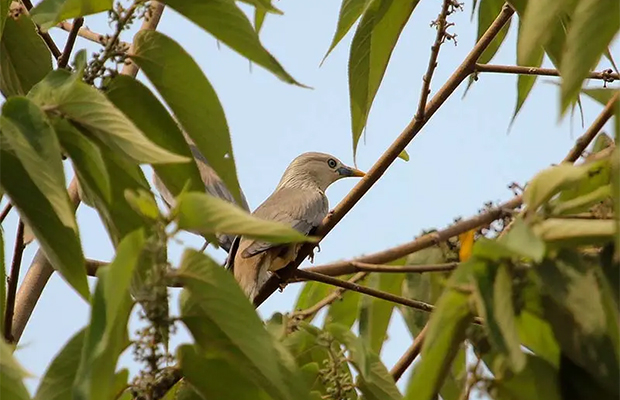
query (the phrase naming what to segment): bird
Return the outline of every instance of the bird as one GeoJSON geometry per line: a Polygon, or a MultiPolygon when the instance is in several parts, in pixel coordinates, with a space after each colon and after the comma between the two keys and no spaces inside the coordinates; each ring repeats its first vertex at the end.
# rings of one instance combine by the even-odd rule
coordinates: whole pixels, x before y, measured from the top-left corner
{"type": "MultiPolygon", "coordinates": [[[[365,173],[357,169],[345,165],[335,157],[326,153],[308,152],[295,158],[286,169],[273,193],[252,213],[256,217],[285,224],[308,236],[319,225],[329,212],[329,203],[325,192],[331,184],[345,177],[364,177],[365,173]]],[[[302,243],[288,244],[274,244],[237,235],[230,250],[226,265],[232,273],[248,298],[253,301],[261,287],[267,280],[271,272],[276,272],[295,259],[302,243]]]]}
{"type": "MultiPolygon", "coordinates": [[[[241,204],[237,202],[232,194],[221,179],[209,164],[204,156],[187,135],[183,132],[186,140],[194,158],[207,193],[213,196],[242,207],[246,211],[251,212],[244,194],[241,190],[241,204]]],[[[169,208],[173,208],[175,203],[175,198],[160,179],[155,172],[153,180],[154,184],[161,196],[163,201],[169,208]]],[[[235,237],[236,236],[227,234],[215,234],[216,238],[220,247],[228,253],[235,237]]],[[[192,233],[200,234],[197,231],[192,233]]]]}

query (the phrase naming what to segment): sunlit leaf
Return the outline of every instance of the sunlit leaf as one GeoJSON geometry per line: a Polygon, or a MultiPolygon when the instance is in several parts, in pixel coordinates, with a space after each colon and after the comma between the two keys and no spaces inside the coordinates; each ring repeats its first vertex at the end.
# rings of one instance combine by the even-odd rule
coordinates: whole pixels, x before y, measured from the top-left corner
{"type": "Polygon", "coordinates": [[[403,29],[419,0],[374,0],[365,12],[355,33],[351,46],[348,71],[352,126],[353,148],[355,154],[374,99],[384,75],[393,50],[403,29]]]}
{"type": "MultiPolygon", "coordinates": [[[[616,0],[580,0],[577,4],[572,15],[572,21],[567,34],[565,53],[559,69],[562,76],[561,95],[561,110],[563,114],[570,104],[577,99],[583,81],[591,70],[596,67],[601,57],[620,28],[620,3],[616,0]]],[[[555,3],[563,3],[559,1],[555,3]]]]}
{"type": "Polygon", "coordinates": [[[342,0],[342,1],[339,13],[337,28],[329,48],[322,61],[322,64],[331,52],[349,31],[353,25],[365,11],[372,2],[372,0],[342,0]]]}
{"type": "Polygon", "coordinates": [[[61,221],[45,195],[40,191],[15,155],[10,152],[3,146],[0,150],[0,171],[10,171],[10,173],[0,173],[0,184],[10,197],[12,203],[18,210],[21,217],[31,228],[52,265],[61,275],[83,298],[88,299],[89,295],[83,254],[79,237],[76,230],[67,226],[61,221]]]}
{"type": "MultiPolygon", "coordinates": [[[[261,44],[258,34],[245,14],[233,1],[225,0],[215,0],[190,2],[183,0],[164,0],[166,4],[211,34],[217,39],[253,62],[265,68],[287,83],[300,85],[261,44]]],[[[136,54],[138,52],[136,45],[136,54]]]]}
{"type": "MultiPolygon", "coordinates": [[[[33,86],[47,75],[52,69],[51,55],[47,47],[37,32],[35,26],[27,15],[22,15],[16,20],[10,17],[5,19],[1,43],[0,44],[0,91],[6,98],[16,95],[25,95],[33,86]]],[[[2,8],[2,16],[6,17],[7,11],[2,8]]]]}
{"type": "Polygon", "coordinates": [[[170,38],[158,32],[145,30],[138,33],[134,40],[134,53],[132,58],[142,69],[145,74],[157,89],[173,112],[185,131],[192,140],[227,187],[239,204],[242,203],[229,131],[224,111],[213,88],[198,65],[184,49],[170,38]]]}
{"type": "MultiPolygon", "coordinates": [[[[322,283],[314,281],[309,281],[303,284],[303,287],[299,294],[296,302],[294,308],[295,311],[305,310],[313,306],[328,295],[335,289],[332,286],[322,283]]],[[[306,322],[310,323],[317,314],[313,313],[306,318],[306,322]]]]}
{"type": "Polygon", "coordinates": [[[573,246],[583,245],[604,244],[613,240],[615,233],[615,224],[613,220],[582,219],[580,218],[551,218],[534,225],[533,229],[536,234],[545,241],[556,245],[573,246]]]}
{"type": "MultiPolygon", "coordinates": [[[[515,119],[529,95],[535,83],[538,76],[536,75],[531,75],[519,74],[517,80],[517,99],[514,114],[513,112],[512,123],[515,119]]],[[[528,55],[529,59],[532,63],[530,66],[535,67],[541,67],[544,56],[544,50],[542,46],[538,46],[532,50],[532,54],[528,55]]],[[[524,55],[519,54],[519,51],[524,51],[523,47],[517,47],[517,59],[527,59],[524,55]]],[[[518,36],[521,37],[522,31],[522,24],[520,19],[518,36]]]]}
{"type": "Polygon", "coordinates": [[[4,399],[19,400],[28,400],[31,398],[23,382],[23,378],[30,376],[15,359],[13,355],[13,351],[9,345],[4,340],[4,338],[0,338],[0,398],[4,399]]]}
{"type": "Polygon", "coordinates": [[[179,228],[189,230],[197,231],[201,233],[226,233],[259,239],[263,239],[272,243],[311,242],[317,239],[303,235],[296,230],[282,223],[264,220],[253,216],[246,211],[228,202],[204,193],[184,193],[179,197],[173,213],[177,218],[179,228]]]}
{"type": "Polygon", "coordinates": [[[64,400],[72,397],[72,389],[79,365],[85,336],[85,329],[82,329],[69,340],[55,357],[49,365],[37,389],[34,400],[64,400]]]}
{"type": "Polygon", "coordinates": [[[549,323],[540,316],[534,314],[526,310],[522,310],[520,314],[516,317],[517,328],[519,332],[519,337],[523,346],[534,352],[537,356],[546,361],[555,367],[559,366],[560,351],[559,346],[553,335],[553,332],[549,323]]]}
{"type": "Polygon", "coordinates": [[[33,20],[40,25],[43,30],[46,31],[60,22],[72,18],[94,14],[111,9],[113,5],[113,0],[44,0],[31,10],[33,20]]]}
{"type": "Polygon", "coordinates": [[[459,260],[462,262],[467,261],[471,257],[475,234],[477,230],[470,230],[458,236],[460,244],[459,253],[459,260]]]}

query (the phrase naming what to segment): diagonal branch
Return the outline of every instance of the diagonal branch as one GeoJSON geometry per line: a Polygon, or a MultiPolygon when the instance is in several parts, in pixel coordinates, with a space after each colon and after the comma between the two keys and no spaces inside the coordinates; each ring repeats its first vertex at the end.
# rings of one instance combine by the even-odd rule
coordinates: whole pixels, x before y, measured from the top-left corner
{"type": "Polygon", "coordinates": [[[1,224],[8,215],[13,207],[11,203],[7,203],[5,207],[0,214],[0,222],[1,224]]]}
{"type": "Polygon", "coordinates": [[[24,224],[21,218],[18,224],[14,248],[13,258],[10,275],[8,282],[8,286],[5,309],[4,322],[4,338],[8,343],[12,343],[14,339],[12,335],[12,324],[15,302],[15,298],[20,269],[22,261],[24,248],[24,224]]]}
{"type": "Polygon", "coordinates": [[[84,21],[84,17],[77,17],[74,21],[70,32],[65,45],[62,55],[58,59],[58,68],[61,69],[65,68],[68,64],[71,52],[72,52],[79,29],[83,25],[84,21]]]}
{"type": "MultiPolygon", "coordinates": [[[[27,323],[46,284],[54,271],[53,267],[41,249],[39,249],[36,254],[19,289],[16,299],[15,314],[13,318],[13,331],[12,333],[15,343],[19,341],[27,323]]],[[[154,10],[151,17],[143,22],[140,30],[155,30],[159,22],[164,6],[162,3],[154,1],[151,4],[154,10]]],[[[80,200],[77,188],[78,182],[75,176],[69,186],[68,191],[70,198],[77,210],[80,200]]],[[[126,65],[121,73],[131,76],[135,78],[138,72],[138,68],[133,62],[131,68],[126,65]]]]}
{"type": "MultiPolygon", "coordinates": [[[[38,24],[35,24],[38,33],[44,41],[54,57],[58,60],[62,54],[61,52],[51,37],[48,32],[43,32],[38,24]]],[[[29,0],[21,0],[27,12],[29,12],[33,7],[33,3],[29,0]]]]}
{"type": "MultiPolygon", "coordinates": [[[[390,165],[413,139],[431,117],[472,71],[476,61],[515,12],[508,4],[504,6],[498,16],[465,59],[449,79],[425,107],[424,120],[413,119],[405,129],[379,159],[362,179],[336,208],[332,214],[327,217],[319,227],[315,234],[320,237],[327,235],[333,228],[355,205],[361,198],[378,180],[385,172],[390,165]]],[[[279,272],[282,281],[275,277],[271,277],[267,283],[263,286],[254,301],[257,307],[274,292],[280,285],[291,277],[299,264],[308,256],[317,243],[303,245],[295,261],[279,272]]]]}
{"type": "MultiPolygon", "coordinates": [[[[574,146],[569,152],[563,161],[573,163],[580,157],[582,153],[610,118],[613,114],[614,108],[618,102],[620,97],[620,93],[616,93],[608,103],[603,110],[588,129],[576,142],[574,146]]],[[[411,347],[406,351],[396,364],[391,373],[395,381],[397,381],[420,353],[428,325],[428,322],[420,333],[419,333],[411,347]]],[[[517,199],[521,200],[520,195],[513,200],[517,199]]]]}

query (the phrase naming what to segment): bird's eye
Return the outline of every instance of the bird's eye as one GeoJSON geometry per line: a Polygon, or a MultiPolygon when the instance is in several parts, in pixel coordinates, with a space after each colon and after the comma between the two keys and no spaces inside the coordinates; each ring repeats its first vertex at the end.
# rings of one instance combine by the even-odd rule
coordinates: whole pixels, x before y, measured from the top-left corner
{"type": "Polygon", "coordinates": [[[330,158],[327,162],[328,166],[331,168],[335,168],[337,166],[337,162],[333,159],[330,158]]]}

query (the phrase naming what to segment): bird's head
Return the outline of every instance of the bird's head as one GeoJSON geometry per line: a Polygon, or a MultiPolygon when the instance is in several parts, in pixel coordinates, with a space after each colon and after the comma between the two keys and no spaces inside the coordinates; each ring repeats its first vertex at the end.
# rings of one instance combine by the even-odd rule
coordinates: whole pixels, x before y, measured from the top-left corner
{"type": "Polygon", "coordinates": [[[337,158],[328,154],[316,152],[309,152],[301,155],[294,159],[287,168],[277,188],[286,187],[317,187],[324,191],[334,182],[342,178],[349,177],[362,177],[366,174],[359,170],[344,164],[337,158]]]}

